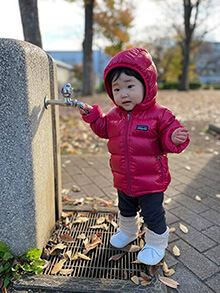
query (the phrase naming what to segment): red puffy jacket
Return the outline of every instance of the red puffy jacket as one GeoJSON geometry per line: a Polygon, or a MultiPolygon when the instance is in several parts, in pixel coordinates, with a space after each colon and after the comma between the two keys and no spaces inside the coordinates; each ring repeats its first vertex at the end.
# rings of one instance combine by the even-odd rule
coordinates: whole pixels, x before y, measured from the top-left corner
{"type": "Polygon", "coordinates": [[[83,115],[83,120],[90,124],[93,131],[100,137],[108,139],[108,149],[111,154],[110,164],[114,180],[114,187],[122,191],[126,194],[134,197],[149,193],[161,192],[165,191],[171,179],[168,167],[167,152],[180,153],[189,144],[189,136],[185,143],[177,146],[172,143],[171,138],[172,132],[177,128],[182,127],[173,114],[166,108],[156,103],[157,83],[156,84],[157,74],[156,69],[150,55],[145,49],[133,48],[119,53],[110,61],[105,70],[104,75],[104,81],[107,92],[111,99],[113,99],[111,87],[106,78],[110,70],[116,67],[126,67],[134,69],[141,75],[145,82],[146,86],[146,95],[142,103],[136,105],[130,113],[119,107],[117,105],[105,115],[103,115],[98,105],[94,105],[92,111],[87,115],[83,115]]]}

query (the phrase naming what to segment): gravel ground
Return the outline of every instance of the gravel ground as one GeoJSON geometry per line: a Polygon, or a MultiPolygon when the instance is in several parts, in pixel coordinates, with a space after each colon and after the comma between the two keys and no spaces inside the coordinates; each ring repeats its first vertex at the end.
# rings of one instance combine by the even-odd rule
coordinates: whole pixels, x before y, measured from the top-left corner
{"type": "MultiPolygon", "coordinates": [[[[212,152],[216,154],[220,151],[220,135],[214,135],[207,132],[209,124],[213,124],[220,123],[220,90],[200,90],[184,92],[164,90],[160,90],[157,97],[157,102],[165,106],[175,114],[177,118],[184,126],[189,128],[189,132],[191,141],[186,151],[198,153],[208,153],[212,152]]],[[[102,153],[107,151],[106,145],[106,141],[97,137],[90,129],[87,124],[83,122],[77,110],[70,108],[60,107],[60,128],[61,150],[62,153],[102,153]]],[[[97,94],[91,97],[82,97],[78,99],[84,103],[93,104],[98,104],[104,113],[105,113],[112,108],[113,104],[106,94],[97,94]]]]}

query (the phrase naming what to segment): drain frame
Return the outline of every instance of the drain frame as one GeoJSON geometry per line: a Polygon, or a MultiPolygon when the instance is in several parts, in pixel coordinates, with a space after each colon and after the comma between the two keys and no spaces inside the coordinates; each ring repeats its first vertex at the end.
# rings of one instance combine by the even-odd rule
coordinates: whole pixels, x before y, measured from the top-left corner
{"type": "MultiPolygon", "coordinates": [[[[86,293],[151,293],[152,291],[156,293],[167,293],[167,287],[156,278],[152,278],[152,282],[149,286],[137,285],[130,280],[130,276],[135,274],[139,276],[141,271],[148,273],[148,269],[149,267],[143,264],[132,264],[132,269],[125,277],[124,273],[125,269],[124,266],[128,261],[132,261],[136,259],[137,252],[133,252],[131,253],[126,253],[120,260],[120,266],[118,261],[111,261],[112,265],[116,266],[116,272],[121,275],[124,279],[110,278],[103,278],[101,270],[97,273],[97,278],[66,275],[57,275],[45,274],[46,270],[51,271],[54,265],[55,257],[52,262],[50,268],[46,269],[42,275],[24,275],[20,278],[13,281],[13,288],[20,290],[27,290],[33,292],[50,293],[54,292],[59,293],[63,292],[86,293]],[[126,261],[122,259],[128,254],[126,261]]],[[[105,261],[108,262],[109,257],[114,254],[121,253],[121,250],[111,247],[108,240],[112,233],[116,230],[110,223],[109,225],[109,230],[105,231],[97,229],[91,229],[90,234],[102,233],[102,236],[106,238],[106,242],[108,241],[108,252],[105,256],[105,261]]],[[[103,212],[101,211],[94,214],[89,211],[76,211],[72,216],[72,220],[79,213],[86,213],[91,216],[93,214],[93,223],[94,225],[97,217],[111,214],[113,216],[113,220],[117,222],[117,214],[113,214],[112,212],[103,212]]],[[[93,254],[101,256],[101,249],[105,249],[105,247],[99,247],[99,246],[89,252],[93,254]]],[[[69,232],[63,228],[58,229],[54,229],[52,236],[53,235],[59,236],[62,231],[69,232]]],[[[78,225],[81,229],[79,229],[78,234],[83,234],[82,228],[87,226],[83,223],[78,225]]],[[[139,239],[136,239],[132,244],[139,245],[139,239]]],[[[163,275],[161,266],[159,266],[159,271],[160,275],[163,275]]],[[[81,244],[80,249],[85,248],[81,244]]],[[[69,246],[74,246],[72,242],[69,246]]],[[[93,267],[93,271],[97,269],[93,267]]],[[[78,247],[74,249],[77,251],[78,247]]],[[[86,260],[82,263],[85,264],[86,260]]],[[[46,246],[47,247],[49,240],[46,246]]]]}
{"type": "MultiPolygon", "coordinates": [[[[95,213],[87,211],[80,211],[80,214],[85,214],[89,221],[73,225],[74,229],[69,230],[68,227],[60,227],[53,232],[52,239],[60,236],[65,233],[70,235],[75,241],[69,244],[67,242],[67,246],[63,251],[64,254],[67,250],[72,250],[72,255],[79,251],[81,254],[84,248],[83,240],[77,240],[77,237],[81,234],[85,234],[90,239],[92,234],[100,235],[103,244],[98,246],[87,253],[91,260],[78,259],[76,260],[67,260],[63,266],[63,269],[73,269],[72,273],[64,276],[79,278],[112,280],[122,280],[127,281],[134,275],[140,275],[140,271],[146,271],[147,266],[143,264],[136,264],[131,262],[136,260],[137,252],[125,252],[124,256],[119,261],[107,261],[112,256],[123,252],[122,250],[112,247],[109,242],[111,235],[117,230],[109,222],[108,226],[108,230],[90,228],[95,225],[98,218],[107,216],[111,214],[113,217],[113,221],[118,222],[117,215],[110,212],[97,212],[95,213]]],[[[51,275],[51,272],[55,264],[60,260],[60,256],[50,256],[49,260],[51,263],[50,267],[44,271],[44,275],[51,275]]],[[[69,219],[71,224],[77,217],[79,212],[74,212],[69,219]]],[[[49,240],[45,248],[51,249],[50,241],[49,240]]],[[[131,244],[139,245],[139,238],[131,244]]],[[[59,271],[56,276],[63,276],[59,271]]],[[[64,240],[59,242],[66,244],[64,240]]]]}

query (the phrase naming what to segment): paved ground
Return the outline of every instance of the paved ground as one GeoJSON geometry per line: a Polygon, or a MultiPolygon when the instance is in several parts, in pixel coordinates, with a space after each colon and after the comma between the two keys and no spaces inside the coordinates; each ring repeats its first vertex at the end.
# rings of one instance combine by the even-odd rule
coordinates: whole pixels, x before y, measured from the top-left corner
{"type": "MultiPolygon", "coordinates": [[[[180,283],[177,290],[168,288],[168,292],[179,292],[183,293],[196,292],[219,292],[220,276],[220,199],[218,196],[220,193],[220,156],[217,152],[213,154],[190,152],[186,151],[179,155],[173,154],[169,155],[170,169],[172,177],[172,181],[168,189],[165,194],[165,200],[170,199],[165,205],[167,222],[168,226],[176,228],[175,233],[170,233],[169,244],[166,254],[165,260],[169,267],[173,267],[176,271],[172,278],[180,283]],[[180,256],[176,257],[173,255],[172,250],[175,244],[180,250],[180,256]],[[179,227],[180,222],[188,228],[189,232],[186,234],[181,231],[179,227]],[[201,202],[194,199],[198,195],[201,199],[201,202]]],[[[98,200],[88,202],[87,197],[100,197],[106,199],[110,199],[113,203],[116,198],[116,193],[112,185],[112,175],[108,165],[109,154],[101,154],[99,155],[62,155],[62,167],[63,197],[67,197],[71,199],[77,199],[84,198],[85,200],[83,205],[74,206],[65,200],[63,203],[63,209],[75,210],[79,209],[84,210],[98,209],[99,211],[104,210],[111,210],[116,211],[117,207],[107,207],[98,200]],[[72,191],[73,184],[81,190],[79,191],[72,191]]]]}

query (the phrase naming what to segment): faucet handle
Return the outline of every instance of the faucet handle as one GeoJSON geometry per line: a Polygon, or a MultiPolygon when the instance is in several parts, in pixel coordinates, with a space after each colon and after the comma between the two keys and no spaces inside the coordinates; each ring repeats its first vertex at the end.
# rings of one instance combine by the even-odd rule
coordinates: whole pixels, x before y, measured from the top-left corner
{"type": "Polygon", "coordinates": [[[70,83],[65,83],[64,87],[61,89],[61,93],[63,94],[64,98],[70,98],[72,93],[73,93],[73,88],[72,88],[70,83]]]}

